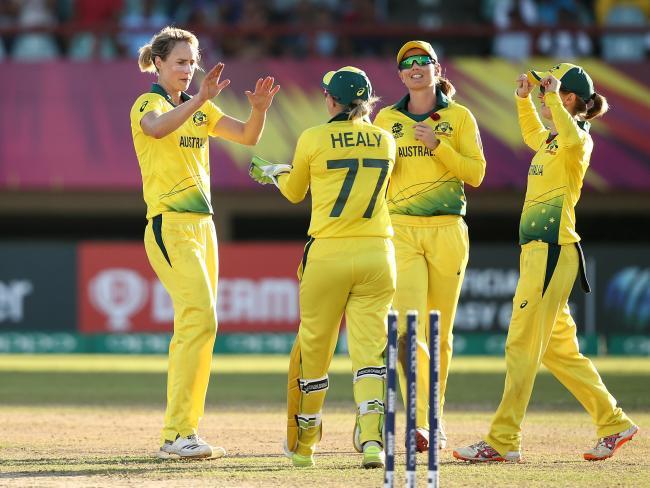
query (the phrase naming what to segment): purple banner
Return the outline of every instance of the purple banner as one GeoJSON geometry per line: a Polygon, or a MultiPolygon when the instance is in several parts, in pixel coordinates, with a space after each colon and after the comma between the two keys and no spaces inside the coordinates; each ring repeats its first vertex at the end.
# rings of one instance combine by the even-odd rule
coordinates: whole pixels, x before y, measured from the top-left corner
{"type": "MultiPolygon", "coordinates": [[[[134,100],[149,88],[155,77],[139,73],[136,61],[90,63],[0,64],[3,75],[0,80],[0,188],[51,189],[138,189],[142,183],[130,135],[129,111],[134,100]]],[[[263,138],[256,148],[247,148],[219,140],[211,142],[212,181],[215,187],[240,189],[254,186],[246,173],[251,154],[258,154],[272,160],[290,162],[298,135],[306,128],[328,120],[322,97],[319,80],[324,72],[351,63],[366,70],[383,105],[393,103],[403,96],[404,90],[392,60],[357,60],[272,61],[258,62],[227,61],[223,75],[233,82],[215,101],[227,114],[246,119],[249,106],[243,92],[253,87],[258,76],[273,75],[282,87],[269,113],[263,138]]],[[[590,59],[582,64],[594,79],[598,91],[608,97],[613,110],[592,126],[595,150],[585,184],[597,190],[650,190],[650,85],[650,63],[612,66],[590,59]]],[[[517,74],[532,66],[515,65],[499,60],[457,59],[443,62],[445,74],[458,89],[457,100],[470,108],[478,120],[488,164],[483,189],[523,188],[532,154],[521,141],[512,95],[517,74]]],[[[554,63],[549,60],[537,60],[531,65],[541,69],[554,63]]],[[[196,91],[196,81],[190,92],[196,91]]]]}

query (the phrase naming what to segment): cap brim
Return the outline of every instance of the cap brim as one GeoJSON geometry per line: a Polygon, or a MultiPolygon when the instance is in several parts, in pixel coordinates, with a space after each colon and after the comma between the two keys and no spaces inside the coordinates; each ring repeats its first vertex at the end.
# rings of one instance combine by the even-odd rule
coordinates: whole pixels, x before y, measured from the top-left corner
{"type": "Polygon", "coordinates": [[[549,72],[531,70],[526,73],[529,82],[535,85],[540,85],[541,80],[550,74],[549,72]]]}
{"type": "Polygon", "coordinates": [[[412,49],[420,49],[424,51],[433,59],[437,61],[437,56],[435,52],[429,44],[422,41],[414,40],[406,43],[401,47],[397,55],[397,63],[399,64],[402,60],[406,52],[412,49]]]}
{"type": "Polygon", "coordinates": [[[327,89],[336,71],[329,71],[324,75],[322,80],[321,85],[324,89],[327,89]]]}

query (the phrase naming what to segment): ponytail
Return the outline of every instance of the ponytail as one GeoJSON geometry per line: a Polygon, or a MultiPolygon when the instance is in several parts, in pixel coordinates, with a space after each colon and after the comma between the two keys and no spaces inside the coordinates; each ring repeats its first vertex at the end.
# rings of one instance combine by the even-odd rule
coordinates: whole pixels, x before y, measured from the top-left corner
{"type": "Polygon", "coordinates": [[[139,49],[139,55],[138,62],[141,72],[146,72],[155,73],[157,70],[154,64],[152,57],[152,44],[150,43],[143,46],[139,49]]]}
{"type": "Polygon", "coordinates": [[[440,76],[437,80],[436,86],[440,88],[440,89],[445,95],[451,99],[456,94],[456,90],[451,81],[444,77],[440,76]]]}
{"type": "MultiPolygon", "coordinates": [[[[606,98],[598,93],[594,93],[587,103],[583,99],[576,95],[575,98],[575,102],[573,110],[575,116],[577,116],[584,120],[590,120],[604,115],[608,111],[609,106],[606,98]]],[[[560,89],[562,93],[567,94],[572,92],[560,89]]]]}
{"type": "Polygon", "coordinates": [[[374,106],[379,100],[379,98],[374,96],[370,96],[368,100],[355,99],[343,110],[350,113],[348,119],[352,120],[369,117],[373,110],[374,106]]]}
{"type": "Polygon", "coordinates": [[[593,102],[593,105],[587,109],[586,115],[584,116],[585,120],[590,120],[599,117],[603,116],[609,109],[609,105],[607,99],[603,96],[595,92],[590,101],[590,103],[593,102]]]}

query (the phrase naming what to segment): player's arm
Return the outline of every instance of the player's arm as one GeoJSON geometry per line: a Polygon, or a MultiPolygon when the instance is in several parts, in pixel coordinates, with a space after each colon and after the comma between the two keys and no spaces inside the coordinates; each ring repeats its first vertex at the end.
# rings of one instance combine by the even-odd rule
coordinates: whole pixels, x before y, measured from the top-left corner
{"type": "Polygon", "coordinates": [[[270,77],[266,77],[265,79],[259,78],[256,84],[254,93],[247,90],[245,93],[251,106],[251,111],[248,120],[244,122],[229,116],[225,115],[219,119],[211,130],[211,134],[225,139],[234,142],[246,145],[254,145],[258,143],[265,125],[266,113],[272,102],[273,98],[280,88],[280,85],[273,86],[274,78],[270,77]]]}
{"type": "Polygon", "coordinates": [[[474,118],[468,110],[459,128],[459,148],[458,152],[448,141],[439,139],[430,125],[424,122],[419,122],[413,126],[416,140],[420,141],[431,150],[434,158],[442,163],[453,175],[472,186],[479,186],[485,174],[486,161],[484,157],[479,132],[474,118]]]}
{"type": "Polygon", "coordinates": [[[169,111],[170,112],[163,113],[155,109],[148,112],[141,118],[140,125],[144,134],[151,137],[158,139],[165,137],[177,129],[203,104],[195,97],[169,111]]]}
{"type": "Polygon", "coordinates": [[[310,161],[309,146],[307,141],[307,137],[304,132],[300,137],[298,141],[290,172],[278,176],[278,186],[283,195],[292,203],[298,203],[304,199],[309,188],[310,180],[310,161]]]}
{"type": "Polygon", "coordinates": [[[433,156],[445,165],[453,175],[472,186],[477,187],[480,185],[485,175],[486,166],[486,162],[483,151],[480,135],[476,121],[471,113],[467,111],[462,123],[459,128],[459,149],[457,152],[449,142],[443,139],[439,139],[439,144],[433,151],[433,156]]]}
{"type": "Polygon", "coordinates": [[[159,139],[165,137],[177,129],[208,100],[217,96],[223,88],[229,85],[230,80],[219,81],[220,76],[223,69],[223,63],[219,63],[207,73],[203,80],[198,94],[187,101],[179,105],[169,112],[163,113],[155,109],[148,112],[144,115],[140,121],[140,125],[145,135],[159,139]]]}
{"type": "Polygon", "coordinates": [[[309,159],[307,155],[304,133],[299,139],[292,165],[273,163],[257,156],[253,157],[249,170],[249,175],[257,182],[263,184],[273,183],[278,187],[283,195],[292,203],[297,203],[303,200],[309,187],[310,178],[309,169],[309,159]]]}
{"type": "Polygon", "coordinates": [[[526,74],[521,74],[517,80],[517,88],[515,95],[519,123],[523,139],[526,145],[527,145],[536,152],[547,138],[549,134],[549,130],[545,128],[539,116],[532,100],[530,94],[534,87],[534,85],[528,81],[526,74]]]}
{"type": "Polygon", "coordinates": [[[553,122],[558,133],[557,138],[559,147],[571,147],[583,145],[588,136],[587,133],[578,126],[576,121],[563,105],[558,93],[554,92],[545,93],[544,101],[551,111],[553,122]]]}

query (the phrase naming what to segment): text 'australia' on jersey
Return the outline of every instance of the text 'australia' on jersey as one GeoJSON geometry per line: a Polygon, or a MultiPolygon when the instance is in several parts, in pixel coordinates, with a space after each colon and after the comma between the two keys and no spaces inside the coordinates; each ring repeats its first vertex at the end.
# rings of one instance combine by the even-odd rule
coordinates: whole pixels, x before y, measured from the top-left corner
{"type": "Polygon", "coordinates": [[[589,126],[588,122],[577,122],[562,106],[558,95],[549,93],[545,97],[545,102],[551,111],[558,134],[554,136],[541,122],[530,97],[523,99],[515,95],[517,103],[520,126],[525,143],[536,152],[528,171],[527,189],[519,227],[519,243],[524,244],[531,241],[541,241],[553,244],[568,244],[581,240],[575,229],[575,206],[579,199],[584,178],[593,148],[593,142],[588,132],[589,126]]]}
{"type": "Polygon", "coordinates": [[[333,237],[392,237],[392,229],[385,198],[387,185],[395,162],[395,142],[390,134],[366,121],[358,119],[351,121],[347,119],[347,114],[340,114],[328,123],[305,130],[299,138],[290,174],[278,177],[279,185],[283,194],[292,202],[301,201],[311,187],[312,209],[309,235],[316,238],[333,237]]]}
{"type": "MultiPolygon", "coordinates": [[[[147,205],[147,218],[151,218],[163,212],[171,211],[180,212],[212,213],[210,190],[209,137],[216,123],[223,115],[220,109],[210,101],[206,102],[177,129],[161,139],[156,139],[144,134],[140,122],[147,113],[153,110],[163,114],[174,109],[171,98],[160,85],[154,83],[151,92],[141,95],[135,102],[130,113],[133,142],[142,173],[144,198],[147,205]]],[[[182,92],[181,97],[183,101],[189,100],[190,96],[182,92]]]]}
{"type": "Polygon", "coordinates": [[[374,123],[392,133],[396,142],[396,165],[391,180],[387,197],[390,214],[416,216],[465,215],[466,203],[464,182],[477,187],[483,179],[486,165],[476,121],[469,110],[445,96],[438,87],[436,92],[437,105],[431,113],[416,115],[408,112],[409,94],[393,106],[386,107],[377,114],[374,123]],[[434,151],[415,138],[413,126],[419,122],[430,125],[440,143],[434,151]]]}

